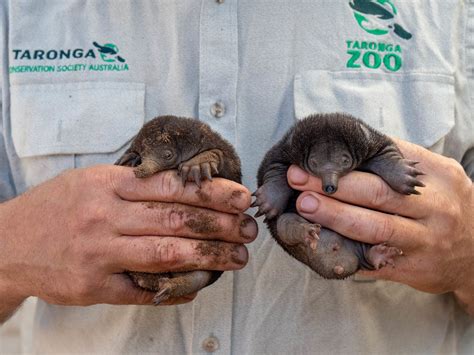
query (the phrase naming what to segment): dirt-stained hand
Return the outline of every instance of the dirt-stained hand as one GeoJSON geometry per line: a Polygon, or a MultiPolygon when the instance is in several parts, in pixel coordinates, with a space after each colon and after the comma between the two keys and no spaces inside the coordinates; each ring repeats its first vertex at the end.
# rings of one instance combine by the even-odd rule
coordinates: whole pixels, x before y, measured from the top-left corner
{"type": "MultiPolygon", "coordinates": [[[[257,225],[253,218],[243,213],[251,203],[250,192],[243,186],[228,180],[216,178],[211,182],[205,180],[200,189],[193,183],[183,185],[176,171],[166,171],[144,179],[137,179],[131,168],[118,166],[97,166],[89,168],[71,170],[30,190],[16,198],[0,205],[0,301],[0,317],[9,307],[29,296],[36,296],[52,304],[71,305],[88,305],[100,303],[117,304],[151,304],[154,293],[136,288],[124,271],[163,272],[201,269],[210,270],[235,270],[243,268],[249,259],[245,244],[253,241],[257,234],[257,225]]],[[[195,294],[184,298],[168,300],[165,304],[174,304],[191,301],[195,294]]]]}

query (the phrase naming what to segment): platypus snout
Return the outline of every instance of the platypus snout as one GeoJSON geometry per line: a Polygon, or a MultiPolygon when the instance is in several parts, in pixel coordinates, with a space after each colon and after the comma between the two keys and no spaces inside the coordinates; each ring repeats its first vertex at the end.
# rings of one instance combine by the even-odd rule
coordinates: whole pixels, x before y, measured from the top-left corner
{"type": "Polygon", "coordinates": [[[324,186],[324,192],[328,194],[334,194],[332,193],[336,192],[337,188],[336,186],[329,184],[324,186]]]}
{"type": "Polygon", "coordinates": [[[322,185],[323,191],[327,194],[332,194],[336,192],[338,187],[338,178],[339,178],[337,174],[332,173],[330,174],[323,174],[322,177],[322,185]]]}

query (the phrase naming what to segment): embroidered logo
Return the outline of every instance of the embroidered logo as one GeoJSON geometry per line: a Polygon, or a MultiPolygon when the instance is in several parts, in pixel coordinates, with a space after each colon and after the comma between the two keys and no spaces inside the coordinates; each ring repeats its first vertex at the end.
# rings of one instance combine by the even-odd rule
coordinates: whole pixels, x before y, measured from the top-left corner
{"type": "Polygon", "coordinates": [[[400,24],[396,23],[397,9],[391,0],[352,0],[349,5],[354,11],[354,16],[359,26],[365,31],[374,35],[383,35],[387,34],[392,30],[398,36],[406,40],[411,39],[412,34],[403,28],[400,24]]]}
{"type": "MultiPolygon", "coordinates": [[[[400,24],[398,19],[399,15],[398,11],[392,0],[350,0],[348,6],[352,9],[354,17],[359,27],[367,33],[381,38],[392,33],[400,40],[406,41],[411,39],[414,36],[400,24]]],[[[363,40],[347,39],[346,44],[347,52],[350,56],[346,63],[346,67],[354,69],[360,68],[375,69],[383,68],[389,71],[394,72],[399,71],[403,64],[402,51],[402,45],[398,43],[394,43],[389,40],[363,40]]]]}
{"type": "Polygon", "coordinates": [[[12,63],[16,64],[9,67],[10,74],[21,73],[30,73],[43,72],[54,73],[75,72],[79,71],[83,72],[112,71],[129,71],[129,66],[123,56],[118,55],[119,51],[118,46],[112,43],[107,43],[102,45],[95,41],[91,43],[94,47],[86,48],[54,49],[12,49],[12,63]],[[29,64],[28,61],[34,61],[34,64],[29,64]],[[56,62],[50,64],[47,62],[56,62]]]}
{"type": "Polygon", "coordinates": [[[102,60],[106,62],[115,62],[117,61],[123,63],[127,60],[118,55],[119,50],[117,46],[114,44],[108,43],[103,46],[99,45],[98,43],[94,41],[93,44],[96,48],[97,47],[100,54],[102,60]]]}

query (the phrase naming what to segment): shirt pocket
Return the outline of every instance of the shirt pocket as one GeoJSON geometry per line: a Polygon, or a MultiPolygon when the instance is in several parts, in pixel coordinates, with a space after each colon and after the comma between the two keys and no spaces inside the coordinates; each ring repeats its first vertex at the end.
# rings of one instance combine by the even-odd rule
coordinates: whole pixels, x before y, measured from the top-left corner
{"type": "Polygon", "coordinates": [[[140,83],[106,82],[95,83],[84,82],[78,83],[44,84],[32,84],[12,85],[11,90],[11,132],[13,144],[19,159],[26,187],[34,185],[54,176],[66,169],[102,162],[113,163],[121,150],[134,136],[144,123],[144,109],[145,85],[140,83]]]}
{"type": "Polygon", "coordinates": [[[361,119],[374,128],[385,134],[399,138],[435,150],[439,150],[443,143],[443,138],[451,129],[454,125],[455,119],[454,96],[454,77],[450,75],[431,73],[419,73],[397,74],[350,72],[352,71],[337,72],[315,70],[296,75],[294,85],[295,115],[300,119],[312,113],[333,112],[344,112],[349,113],[361,119]]]}

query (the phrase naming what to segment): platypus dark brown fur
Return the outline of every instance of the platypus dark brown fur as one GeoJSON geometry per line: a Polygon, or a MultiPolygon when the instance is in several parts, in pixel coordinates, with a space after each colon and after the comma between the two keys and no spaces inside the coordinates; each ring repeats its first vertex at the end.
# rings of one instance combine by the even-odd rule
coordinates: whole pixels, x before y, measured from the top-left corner
{"type": "Polygon", "coordinates": [[[351,115],[340,113],[310,115],[294,124],[280,141],[267,152],[259,168],[258,175],[258,189],[255,193],[256,199],[253,205],[259,207],[256,217],[263,215],[272,235],[288,253],[311,268],[323,277],[330,279],[343,279],[353,274],[359,269],[377,269],[388,264],[394,265],[394,258],[402,252],[398,249],[384,244],[372,245],[348,239],[333,231],[311,223],[296,213],[296,199],[300,193],[289,186],[287,180],[287,171],[290,165],[295,164],[322,180],[322,190],[329,195],[337,191],[339,178],[356,169],[376,174],[386,181],[391,188],[402,194],[419,194],[415,187],[425,185],[416,178],[423,173],[415,167],[416,163],[405,158],[392,140],[351,115]]]}

